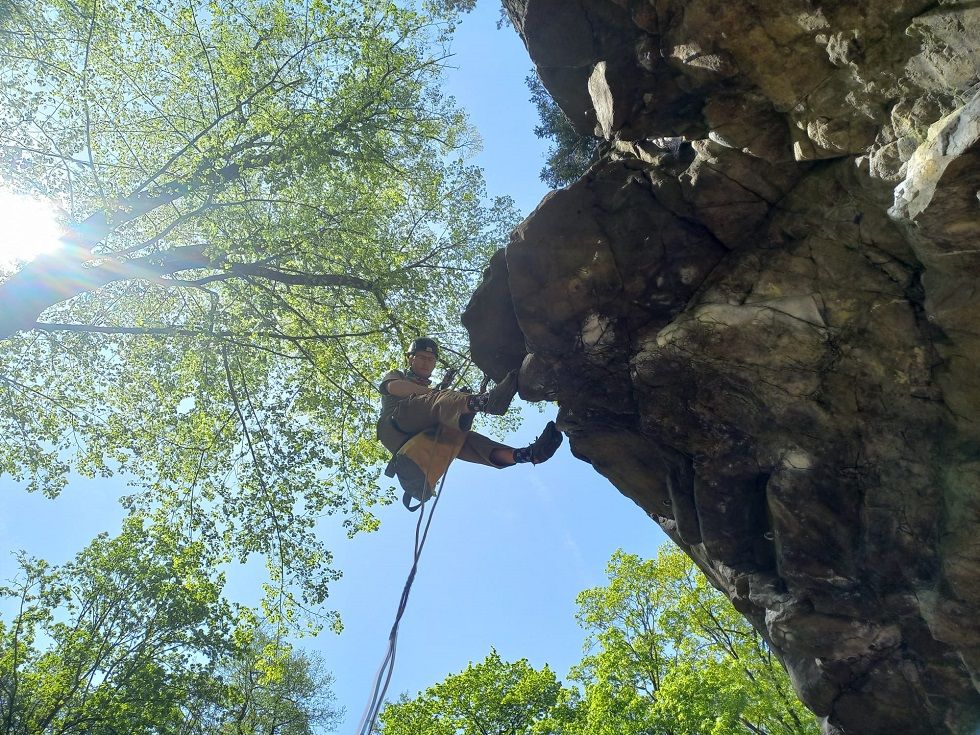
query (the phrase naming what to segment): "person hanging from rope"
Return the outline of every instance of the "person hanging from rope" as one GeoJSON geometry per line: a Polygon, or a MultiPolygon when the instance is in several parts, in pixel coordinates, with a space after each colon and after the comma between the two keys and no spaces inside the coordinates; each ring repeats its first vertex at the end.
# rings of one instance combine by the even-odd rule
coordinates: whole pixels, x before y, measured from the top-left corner
{"type": "Polygon", "coordinates": [[[525,463],[539,464],[551,458],[563,441],[563,435],[550,420],[541,435],[526,447],[516,448],[505,445],[476,432],[470,431],[475,414],[505,415],[517,391],[517,372],[513,371],[489,392],[476,394],[431,387],[431,376],[435,368],[438,352],[437,342],[430,338],[420,338],[413,341],[407,353],[408,367],[407,371],[391,370],[382,379],[379,388],[382,398],[382,408],[377,427],[377,439],[394,455],[414,435],[442,425],[468,432],[457,457],[462,460],[499,468],[525,463]]]}

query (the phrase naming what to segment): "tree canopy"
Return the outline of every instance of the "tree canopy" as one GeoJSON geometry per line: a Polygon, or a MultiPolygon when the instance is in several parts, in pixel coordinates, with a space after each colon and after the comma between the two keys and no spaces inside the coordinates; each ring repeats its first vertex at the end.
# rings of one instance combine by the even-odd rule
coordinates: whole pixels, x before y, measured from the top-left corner
{"type": "Polygon", "coordinates": [[[530,101],[536,106],[540,123],[533,129],[537,137],[550,140],[546,161],[539,175],[543,182],[554,189],[567,186],[581,177],[594,161],[597,154],[599,139],[593,136],[579,134],[574,128],[568,118],[551,96],[535,73],[526,78],[525,82],[531,93],[530,101]]]}
{"type": "Polygon", "coordinates": [[[533,735],[538,724],[562,698],[564,690],[552,671],[547,666],[538,672],[524,659],[513,662],[505,662],[493,649],[484,661],[469,665],[463,672],[451,675],[413,700],[404,695],[399,702],[387,705],[380,715],[380,729],[386,735],[533,735]]]}
{"type": "Polygon", "coordinates": [[[486,660],[449,677],[412,699],[407,697],[387,706],[380,715],[383,735],[718,735],[817,735],[819,728],[814,718],[797,699],[786,674],[761,637],[708,582],[681,550],[666,545],[652,561],[616,551],[608,565],[609,585],[584,590],[577,598],[577,618],[587,634],[584,659],[569,672],[569,685],[563,685],[547,667],[538,672],[524,660],[508,664],[493,650],[486,660]]]}
{"type": "Polygon", "coordinates": [[[571,676],[583,686],[584,696],[575,717],[592,733],[633,733],[656,732],[680,734],[765,733],[769,735],[815,735],[820,731],[811,713],[798,701],[783,667],[769,650],[763,638],[706,579],[683,552],[672,546],[664,546],[653,561],[617,551],[607,565],[608,585],[585,590],[577,598],[579,622],[588,633],[588,652],[571,676]]]}
{"type": "Polygon", "coordinates": [[[477,141],[454,102],[439,86],[459,3],[396,4],[382,0],[80,0],[14,0],[0,20],[0,186],[56,199],[65,210],[67,246],[0,277],[0,471],[51,497],[57,495],[73,472],[89,476],[123,474],[134,485],[126,506],[189,542],[204,544],[219,562],[265,556],[271,579],[265,613],[281,623],[316,614],[336,573],[314,527],[322,516],[340,512],[350,533],[373,526],[381,450],[373,439],[376,378],[396,363],[407,340],[424,332],[441,338],[449,355],[463,350],[457,315],[486,259],[516,220],[509,199],[487,200],[481,173],[466,162],[477,141]]]}
{"type": "Polygon", "coordinates": [[[11,585],[0,588],[0,599],[16,611],[7,625],[0,621],[0,729],[9,735],[130,734],[217,735],[313,735],[336,723],[340,711],[332,704],[331,679],[317,659],[296,651],[257,628],[253,617],[222,599],[223,578],[212,575],[205,545],[185,545],[158,527],[147,527],[131,517],[118,537],[99,536],[71,562],[57,568],[22,555],[19,575],[11,585]]]}

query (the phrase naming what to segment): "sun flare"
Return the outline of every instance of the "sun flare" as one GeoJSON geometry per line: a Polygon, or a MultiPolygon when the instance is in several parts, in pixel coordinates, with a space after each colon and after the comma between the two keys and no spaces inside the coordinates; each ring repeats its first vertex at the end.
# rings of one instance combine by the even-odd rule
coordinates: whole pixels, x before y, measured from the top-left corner
{"type": "Polygon", "coordinates": [[[0,236],[0,267],[9,267],[32,260],[40,254],[52,252],[60,246],[59,239],[63,233],[57,222],[54,206],[50,203],[31,197],[0,190],[0,222],[4,223],[0,236]]]}

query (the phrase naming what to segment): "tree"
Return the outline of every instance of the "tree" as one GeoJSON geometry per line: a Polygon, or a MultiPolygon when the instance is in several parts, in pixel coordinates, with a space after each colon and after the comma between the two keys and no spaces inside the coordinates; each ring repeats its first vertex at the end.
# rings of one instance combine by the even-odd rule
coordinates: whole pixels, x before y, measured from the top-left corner
{"type": "Polygon", "coordinates": [[[816,719],[798,701],[786,674],[761,637],[707,581],[682,551],[666,545],[653,561],[617,551],[608,564],[609,586],[589,588],[578,595],[578,620],[588,633],[585,656],[568,677],[580,686],[564,688],[547,666],[538,672],[524,660],[508,664],[493,650],[485,661],[449,677],[412,699],[403,696],[398,703],[388,705],[381,713],[383,735],[818,735],[816,719]]]}
{"type": "Polygon", "coordinates": [[[575,182],[594,162],[599,140],[593,136],[579,134],[536,75],[532,73],[525,81],[531,93],[530,101],[537,107],[540,123],[534,129],[535,135],[539,138],[551,140],[545,164],[539,175],[542,181],[552,188],[560,188],[575,182]]]}
{"type": "Polygon", "coordinates": [[[144,529],[132,520],[117,539],[100,536],[64,567],[53,567],[41,560],[20,557],[21,575],[14,586],[0,589],[0,593],[16,610],[9,624],[0,623],[0,718],[3,731],[10,734],[143,732],[179,718],[179,703],[185,699],[205,696],[211,682],[202,662],[220,657],[228,648],[233,611],[220,599],[220,584],[201,571],[207,561],[201,545],[180,545],[174,537],[157,533],[147,540],[144,529]]]}
{"type": "Polygon", "coordinates": [[[335,704],[332,690],[333,676],[327,672],[321,659],[313,654],[298,650],[258,628],[239,636],[239,645],[233,655],[224,657],[219,674],[224,685],[221,696],[211,701],[199,701],[195,710],[188,708],[183,725],[188,735],[217,733],[221,735],[309,735],[334,730],[343,712],[335,704]]]}
{"type": "Polygon", "coordinates": [[[524,659],[512,663],[504,661],[494,649],[486,659],[478,664],[471,664],[462,672],[449,676],[414,699],[403,696],[399,702],[387,704],[380,714],[380,730],[385,735],[531,735],[554,706],[569,694],[546,665],[541,671],[536,670],[524,659]]]}
{"type": "Polygon", "coordinates": [[[335,723],[338,713],[331,703],[330,678],[316,659],[276,642],[221,598],[222,576],[214,571],[205,547],[142,525],[131,517],[118,537],[99,536],[69,564],[58,567],[21,556],[19,577],[13,586],[0,588],[0,594],[14,611],[9,623],[0,622],[0,729],[9,735],[142,734],[312,735],[335,723]]]}
{"type": "Polygon", "coordinates": [[[88,476],[124,473],[135,486],[127,507],[153,522],[199,539],[216,558],[245,560],[254,554],[265,556],[271,580],[264,613],[280,625],[316,615],[336,574],[314,527],[324,514],[343,513],[350,533],[377,526],[369,507],[380,500],[376,482],[382,451],[373,439],[377,376],[393,364],[409,338],[425,332],[442,337],[449,355],[463,343],[456,316],[488,256],[516,221],[509,200],[487,202],[481,173],[465,163],[474,141],[461,113],[438,88],[457,3],[414,5],[375,0],[81,0],[14,1],[0,24],[0,185],[60,200],[67,216],[67,245],[57,254],[40,258],[0,278],[0,470],[53,497],[65,486],[70,470],[88,476]]]}
{"type": "Polygon", "coordinates": [[[744,733],[794,735],[816,735],[820,730],[814,718],[797,699],[786,674],[761,637],[707,581],[684,553],[666,545],[653,561],[617,551],[608,564],[609,585],[585,590],[578,597],[578,620],[588,632],[589,652],[571,676],[584,686],[584,694],[574,721],[578,727],[565,732],[614,733],[669,733],[673,735],[715,735],[744,733]]]}

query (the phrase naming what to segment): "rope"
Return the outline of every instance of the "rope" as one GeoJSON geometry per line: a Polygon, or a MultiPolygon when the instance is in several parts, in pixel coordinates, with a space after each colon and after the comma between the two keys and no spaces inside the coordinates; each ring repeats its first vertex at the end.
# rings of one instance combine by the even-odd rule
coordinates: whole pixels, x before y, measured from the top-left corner
{"type": "Polygon", "coordinates": [[[402,592],[394,622],[389,635],[389,641],[387,653],[376,675],[372,696],[363,714],[357,729],[358,735],[371,735],[374,731],[375,724],[393,673],[397,642],[398,627],[407,605],[409,594],[415,578],[421,553],[425,543],[435,508],[439,501],[448,471],[448,467],[440,482],[423,531],[422,522],[425,515],[425,500],[421,505],[415,532],[414,560],[402,592]]]}

